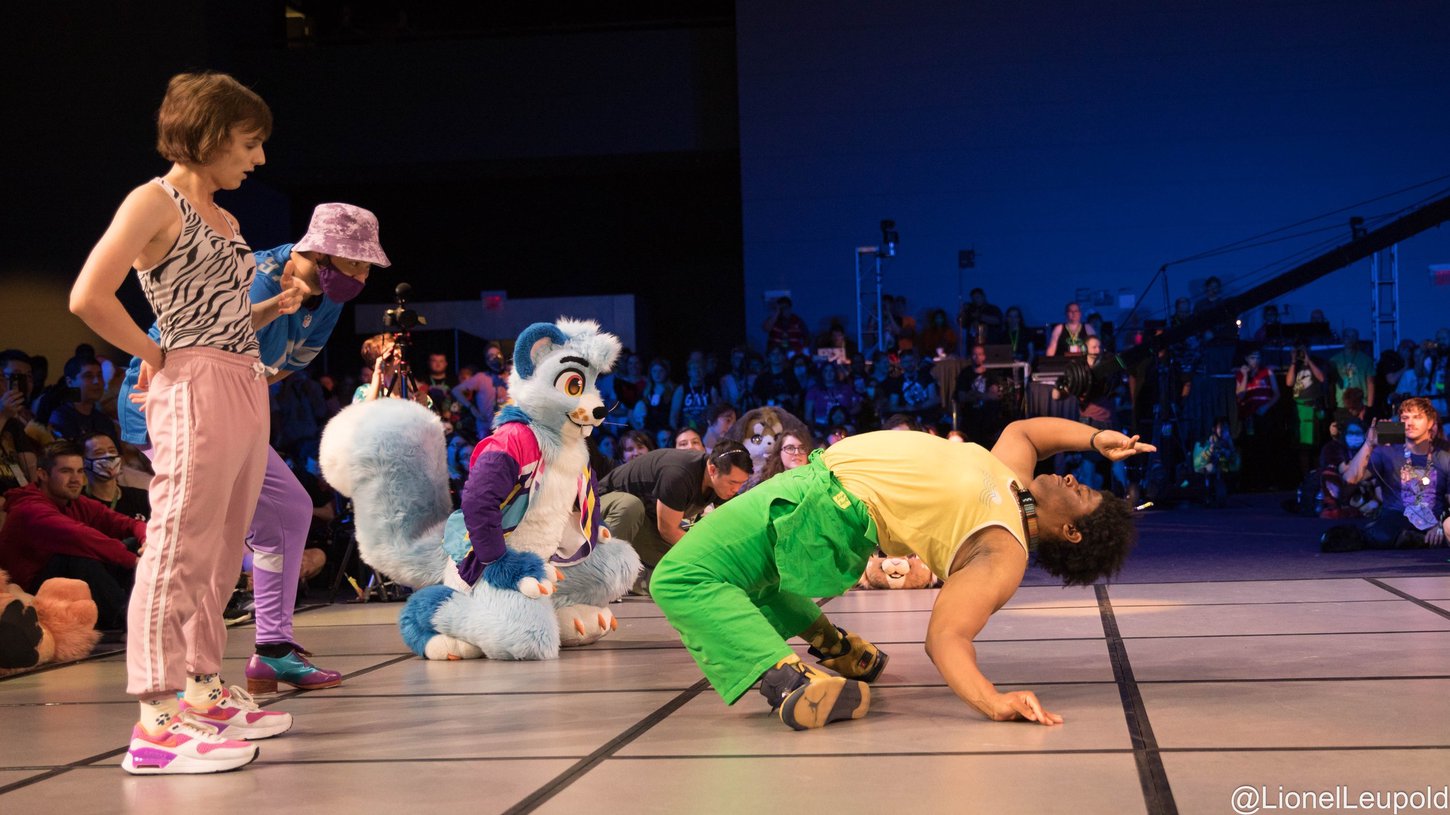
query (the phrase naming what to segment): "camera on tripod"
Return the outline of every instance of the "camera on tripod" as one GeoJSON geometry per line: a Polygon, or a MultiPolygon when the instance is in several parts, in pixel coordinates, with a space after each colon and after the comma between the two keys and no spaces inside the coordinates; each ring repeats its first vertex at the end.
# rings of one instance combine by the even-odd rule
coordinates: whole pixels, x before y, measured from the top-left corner
{"type": "Polygon", "coordinates": [[[411,285],[403,281],[395,287],[395,306],[385,311],[383,319],[384,326],[397,332],[406,333],[419,326],[428,324],[426,319],[416,311],[406,307],[407,299],[411,292],[411,285]]]}

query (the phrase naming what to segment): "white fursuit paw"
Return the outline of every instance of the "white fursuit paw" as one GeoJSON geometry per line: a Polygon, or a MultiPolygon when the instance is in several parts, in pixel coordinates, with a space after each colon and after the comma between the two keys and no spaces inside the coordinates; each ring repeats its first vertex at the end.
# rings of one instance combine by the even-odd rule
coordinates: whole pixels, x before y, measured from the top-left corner
{"type": "Polygon", "coordinates": [[[561,647],[574,647],[587,645],[597,641],[618,628],[618,621],[610,610],[602,607],[581,604],[563,607],[556,610],[559,623],[561,647]]]}
{"type": "Polygon", "coordinates": [[[425,647],[425,658],[432,660],[456,660],[481,658],[484,652],[477,646],[469,642],[444,634],[437,634],[430,639],[425,647]]]}
{"type": "Polygon", "coordinates": [[[525,577],[518,581],[516,588],[520,594],[528,598],[533,599],[550,595],[555,591],[554,581],[548,580],[538,580],[532,577],[525,577]]]}

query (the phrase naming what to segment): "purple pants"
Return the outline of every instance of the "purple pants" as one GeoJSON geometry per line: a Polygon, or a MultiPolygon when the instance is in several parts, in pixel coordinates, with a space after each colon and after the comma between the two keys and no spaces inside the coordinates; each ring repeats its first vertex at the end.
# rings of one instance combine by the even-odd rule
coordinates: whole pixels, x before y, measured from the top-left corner
{"type": "Polygon", "coordinates": [[[303,554],[312,518],[313,505],[309,495],[277,452],[269,447],[267,451],[266,469],[260,496],[253,517],[248,543],[252,553],[256,631],[256,643],[261,644],[293,642],[293,619],[303,554]]]}

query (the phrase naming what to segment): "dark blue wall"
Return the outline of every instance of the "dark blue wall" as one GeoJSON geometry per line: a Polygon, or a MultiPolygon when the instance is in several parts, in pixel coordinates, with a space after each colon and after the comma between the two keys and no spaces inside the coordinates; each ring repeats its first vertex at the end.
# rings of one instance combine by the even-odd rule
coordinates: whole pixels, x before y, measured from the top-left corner
{"type": "MultiPolygon", "coordinates": [[[[1431,0],[1260,2],[1011,2],[777,3],[743,0],[737,4],[741,165],[748,323],[757,335],[764,290],[792,289],[797,311],[813,323],[832,314],[854,315],[852,247],[879,241],[878,220],[894,218],[901,236],[900,254],[888,267],[886,288],[907,293],[913,309],[958,302],[957,250],[975,247],[979,266],[960,278],[965,290],[981,284],[995,303],[1022,303],[1031,323],[1054,321],[1078,287],[1139,290],[1163,263],[1449,173],[1446,137],[1450,132],[1450,3],[1431,0]]],[[[1173,268],[1172,295],[1189,294],[1192,283],[1216,273],[1234,290],[1262,278],[1264,265],[1324,238],[1349,238],[1348,215],[1377,216],[1415,199],[1413,193],[1333,216],[1328,233],[1173,268]]],[[[1450,290],[1429,287],[1426,265],[1450,260],[1450,227],[1401,244],[1402,331],[1418,338],[1449,322],[1450,290]]],[[[1366,262],[1282,298],[1295,320],[1322,306],[1335,324],[1369,328],[1370,289],[1366,262]]],[[[1161,312],[1162,295],[1155,291],[1148,302],[1161,312]]],[[[1419,195],[1450,186],[1445,180],[1419,195]]]]}

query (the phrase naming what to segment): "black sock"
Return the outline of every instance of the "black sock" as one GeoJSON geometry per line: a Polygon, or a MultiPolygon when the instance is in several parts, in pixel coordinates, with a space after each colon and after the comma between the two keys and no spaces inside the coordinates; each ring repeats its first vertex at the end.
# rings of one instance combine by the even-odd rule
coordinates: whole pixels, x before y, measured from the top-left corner
{"type": "Polygon", "coordinates": [[[294,650],[291,642],[282,642],[280,643],[260,643],[256,644],[255,651],[258,655],[269,658],[284,658],[294,650]]]}

